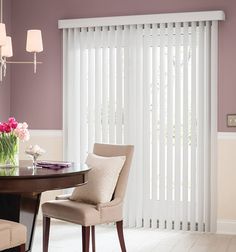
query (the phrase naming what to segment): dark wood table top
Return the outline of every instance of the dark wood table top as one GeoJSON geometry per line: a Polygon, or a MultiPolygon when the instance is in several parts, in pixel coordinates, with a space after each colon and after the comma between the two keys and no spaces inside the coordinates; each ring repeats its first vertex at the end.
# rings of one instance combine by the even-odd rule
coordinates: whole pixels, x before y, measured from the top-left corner
{"type": "Polygon", "coordinates": [[[86,164],[81,164],[77,165],[73,163],[68,167],[60,169],[54,170],[56,169],[43,168],[39,166],[35,168],[32,168],[32,162],[28,160],[21,160],[19,166],[20,167],[15,167],[11,168],[7,167],[0,167],[0,180],[5,179],[17,179],[24,178],[33,179],[37,179],[41,177],[55,177],[75,175],[77,173],[87,173],[89,169],[86,164]]]}
{"type": "Polygon", "coordinates": [[[32,164],[32,161],[20,161],[19,167],[9,168],[0,167],[0,193],[7,193],[30,192],[41,192],[49,190],[60,189],[72,187],[83,184],[87,182],[87,175],[90,169],[84,164],[82,165],[73,164],[69,167],[57,170],[39,167],[35,168],[31,168],[32,164]]]}

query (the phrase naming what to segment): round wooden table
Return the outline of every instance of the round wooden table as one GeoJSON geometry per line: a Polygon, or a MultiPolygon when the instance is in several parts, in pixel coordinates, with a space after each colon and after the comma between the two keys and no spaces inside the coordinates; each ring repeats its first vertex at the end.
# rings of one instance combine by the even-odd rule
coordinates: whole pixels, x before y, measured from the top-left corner
{"type": "MultiPolygon", "coordinates": [[[[11,168],[0,167],[0,219],[5,219],[19,222],[27,226],[28,237],[26,247],[26,251],[31,251],[33,240],[35,225],[40,203],[41,193],[45,191],[59,189],[74,187],[83,184],[87,182],[88,173],[90,169],[85,165],[78,165],[72,164],[70,167],[56,170],[38,167],[34,169],[29,167],[32,162],[28,161],[20,161],[19,167],[11,168]]],[[[19,249],[15,248],[6,251],[16,252],[19,249]]]]}

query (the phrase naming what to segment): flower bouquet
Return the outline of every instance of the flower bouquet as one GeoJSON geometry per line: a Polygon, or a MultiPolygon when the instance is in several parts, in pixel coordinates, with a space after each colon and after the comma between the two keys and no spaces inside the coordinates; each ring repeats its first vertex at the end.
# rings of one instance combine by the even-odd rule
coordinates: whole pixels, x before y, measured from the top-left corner
{"type": "Polygon", "coordinates": [[[27,123],[19,123],[14,119],[16,118],[10,117],[7,122],[0,123],[0,166],[17,166],[19,163],[19,156],[18,158],[19,150],[19,140],[24,141],[28,141],[30,137],[27,123]]]}

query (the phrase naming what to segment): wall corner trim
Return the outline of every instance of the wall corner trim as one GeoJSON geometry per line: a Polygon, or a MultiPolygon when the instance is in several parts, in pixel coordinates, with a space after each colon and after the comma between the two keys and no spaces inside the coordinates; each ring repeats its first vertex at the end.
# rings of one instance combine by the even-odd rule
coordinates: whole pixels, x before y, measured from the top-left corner
{"type": "Polygon", "coordinates": [[[218,219],[217,224],[217,233],[220,234],[231,234],[235,235],[236,233],[236,220],[222,219],[218,219]]]}

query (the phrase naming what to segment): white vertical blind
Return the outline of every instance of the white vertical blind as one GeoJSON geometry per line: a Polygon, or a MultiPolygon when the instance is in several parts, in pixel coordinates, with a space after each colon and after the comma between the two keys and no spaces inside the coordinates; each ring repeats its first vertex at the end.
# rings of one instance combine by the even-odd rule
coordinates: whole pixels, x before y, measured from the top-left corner
{"type": "Polygon", "coordinates": [[[173,23],[168,23],[167,26],[167,34],[168,32],[167,40],[168,38],[167,45],[167,194],[167,227],[168,229],[172,229],[172,204],[173,200],[172,196],[173,182],[173,23]]]}
{"type": "Polygon", "coordinates": [[[175,27],[175,82],[175,147],[174,145],[175,151],[175,162],[174,169],[175,177],[174,187],[175,195],[174,193],[175,202],[174,207],[175,205],[175,230],[179,230],[180,228],[180,194],[181,186],[180,181],[181,172],[180,174],[181,164],[181,110],[181,102],[180,102],[183,94],[181,92],[181,58],[181,24],[177,23],[175,27]]]}
{"type": "Polygon", "coordinates": [[[115,90],[116,86],[115,69],[116,65],[115,64],[115,39],[115,28],[111,26],[111,30],[109,36],[109,65],[110,69],[109,78],[109,120],[109,142],[111,143],[115,143],[115,90]]]}
{"type": "Polygon", "coordinates": [[[217,99],[218,95],[217,88],[218,66],[218,21],[212,21],[211,34],[210,38],[211,42],[211,52],[215,52],[210,54],[211,71],[210,72],[210,82],[211,86],[210,91],[210,115],[211,113],[210,122],[211,128],[210,139],[211,154],[210,157],[210,175],[211,193],[210,202],[211,200],[210,209],[210,230],[216,231],[216,211],[211,211],[217,208],[217,201],[215,195],[217,195],[217,154],[217,109],[212,109],[217,107],[217,99]]]}
{"type": "Polygon", "coordinates": [[[188,189],[189,185],[188,180],[189,182],[188,175],[189,171],[188,167],[189,151],[189,139],[188,141],[189,133],[188,127],[189,107],[189,101],[188,97],[189,93],[188,91],[189,87],[188,80],[188,71],[189,73],[188,67],[189,63],[188,56],[189,51],[188,36],[189,38],[188,29],[188,24],[186,21],[183,25],[183,89],[183,114],[183,140],[182,138],[183,149],[182,154],[183,152],[183,173],[182,177],[183,183],[182,181],[183,187],[183,208],[182,212],[183,226],[183,230],[187,230],[188,228],[188,189]]]}
{"type": "MultiPolygon", "coordinates": [[[[138,186],[134,187],[135,193],[133,197],[135,201],[136,210],[133,206],[131,209],[135,217],[136,227],[143,227],[143,191],[144,186],[143,175],[144,174],[143,163],[143,113],[136,113],[136,135],[139,134],[139,137],[135,139],[135,157],[136,155],[135,162],[136,160],[135,166],[136,174],[133,185],[135,182],[138,186]]],[[[143,46],[142,48],[143,40],[142,34],[143,32],[143,28],[142,24],[137,26],[136,47],[136,104],[136,111],[142,111],[143,107],[143,101],[142,97],[143,93],[143,73],[142,69],[143,65],[143,46]]],[[[127,197],[127,202],[129,199],[127,197]]]]}
{"type": "Polygon", "coordinates": [[[198,93],[198,146],[201,148],[197,148],[198,157],[197,160],[198,167],[197,168],[197,173],[198,179],[197,183],[198,187],[198,191],[197,196],[198,194],[197,204],[198,212],[197,219],[199,227],[199,231],[203,231],[203,216],[204,212],[205,211],[199,210],[204,208],[204,204],[203,206],[204,200],[204,187],[204,120],[205,118],[204,113],[205,109],[204,108],[206,104],[204,102],[205,98],[204,87],[205,83],[204,82],[204,68],[205,70],[204,61],[204,30],[203,22],[199,22],[198,31],[198,48],[199,46],[198,53],[198,75],[197,73],[198,81],[197,91],[198,93]]]}
{"type": "Polygon", "coordinates": [[[123,112],[123,32],[122,27],[117,27],[117,31],[115,37],[116,40],[114,45],[116,48],[116,75],[116,125],[116,143],[121,144],[122,142],[122,138],[123,126],[122,122],[123,112]]]}
{"type": "Polygon", "coordinates": [[[158,142],[158,121],[159,119],[158,114],[159,116],[158,109],[159,106],[158,101],[158,77],[156,73],[156,69],[158,68],[158,44],[157,35],[153,35],[158,33],[158,29],[156,23],[152,28],[152,45],[153,43],[152,52],[152,63],[151,61],[152,69],[151,98],[152,108],[152,112],[151,116],[152,122],[151,127],[152,137],[151,154],[152,160],[151,158],[152,165],[151,163],[152,189],[151,187],[152,193],[152,203],[151,207],[152,219],[152,227],[155,227],[154,223],[157,223],[157,216],[159,211],[159,207],[157,206],[156,202],[159,197],[158,196],[158,190],[159,186],[158,179],[158,157],[159,159],[158,150],[159,147],[158,142]]]}
{"type": "Polygon", "coordinates": [[[190,203],[190,227],[191,231],[195,231],[196,229],[195,225],[196,221],[196,208],[195,204],[196,200],[196,177],[197,179],[196,168],[197,163],[196,161],[196,157],[197,135],[197,130],[196,125],[197,127],[196,114],[196,94],[197,90],[196,83],[196,74],[197,76],[196,69],[197,44],[196,39],[196,22],[193,22],[192,26],[191,39],[191,53],[192,51],[191,58],[191,141],[191,183],[191,199],[192,199],[190,203]]]}
{"type": "Polygon", "coordinates": [[[135,154],[130,175],[124,210],[125,224],[129,226],[161,228],[180,230],[205,231],[214,231],[214,222],[215,200],[212,195],[212,189],[215,184],[214,180],[215,164],[213,160],[215,150],[213,146],[216,129],[216,101],[212,94],[216,94],[217,74],[216,54],[217,46],[217,21],[178,21],[168,22],[103,26],[72,28],[63,28],[63,60],[64,75],[63,79],[64,119],[64,149],[65,159],[80,162],[85,160],[86,152],[90,151],[94,142],[135,144],[135,154]]]}
{"type": "MultiPolygon", "coordinates": [[[[94,40],[94,35],[96,35],[92,32],[91,31],[92,27],[88,30],[90,31],[88,35],[89,37],[88,42],[89,40],[88,47],[88,69],[90,69],[90,73],[92,73],[88,75],[88,94],[92,96],[93,98],[95,95],[95,89],[94,85],[95,79],[95,61],[94,56],[95,58],[94,51],[94,47],[92,43],[90,42],[94,40]]],[[[94,108],[94,100],[96,99],[88,99],[88,148],[91,149],[93,145],[95,131],[94,130],[94,115],[95,117],[94,108]]]]}
{"type": "Polygon", "coordinates": [[[159,203],[160,210],[159,227],[161,228],[165,228],[166,209],[165,190],[165,184],[166,172],[165,174],[166,166],[166,139],[165,122],[166,106],[165,85],[165,71],[166,73],[165,64],[165,59],[164,61],[165,53],[165,24],[160,24],[160,83],[159,81],[160,89],[160,107],[159,105],[160,113],[160,153],[159,151],[160,159],[159,165],[160,187],[159,185],[160,193],[160,197],[159,195],[160,205],[159,203]]]}
{"type": "MultiPolygon", "coordinates": [[[[80,96],[78,96],[78,98],[80,102],[79,107],[80,105],[80,148],[79,146],[80,152],[80,160],[85,160],[87,148],[88,148],[88,142],[87,133],[88,129],[87,124],[87,99],[88,89],[87,91],[88,84],[87,71],[88,57],[87,50],[88,34],[86,30],[86,28],[82,28],[80,34],[79,38],[80,52],[80,65],[79,63],[80,69],[80,86],[79,84],[80,90],[80,96]]],[[[75,131],[76,124],[71,123],[73,124],[74,130],[70,132],[72,135],[71,137],[73,137],[73,132],[75,131]]],[[[71,31],[71,33],[75,33],[75,34],[79,31],[71,31]]],[[[73,108],[71,108],[71,111],[73,111],[73,108]]]]}
{"type": "MultiPolygon", "coordinates": [[[[143,109],[139,112],[143,113],[143,130],[143,145],[143,167],[144,171],[143,176],[143,183],[144,187],[143,192],[144,205],[143,206],[144,222],[144,226],[146,227],[150,226],[150,184],[153,182],[150,179],[150,139],[151,141],[150,134],[150,63],[151,59],[150,50],[150,45],[144,41],[143,46],[143,86],[142,84],[143,89],[143,93],[142,97],[143,101],[143,109]]],[[[144,37],[149,39],[150,35],[150,25],[144,25],[144,37]]]]}

